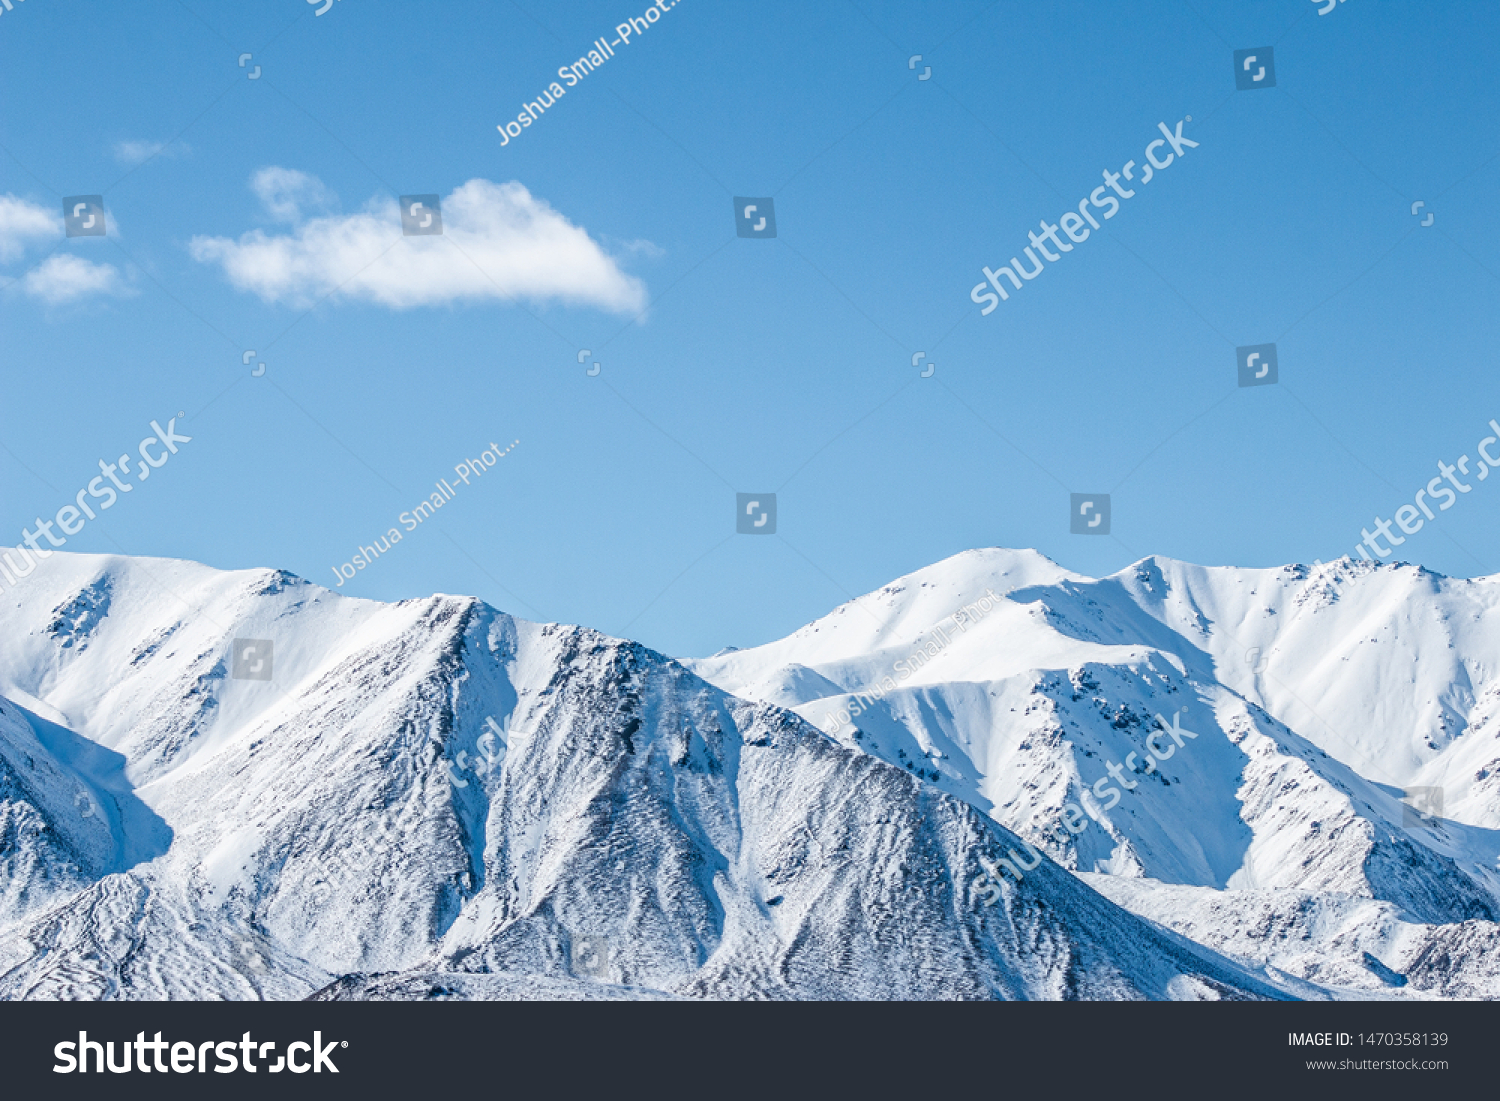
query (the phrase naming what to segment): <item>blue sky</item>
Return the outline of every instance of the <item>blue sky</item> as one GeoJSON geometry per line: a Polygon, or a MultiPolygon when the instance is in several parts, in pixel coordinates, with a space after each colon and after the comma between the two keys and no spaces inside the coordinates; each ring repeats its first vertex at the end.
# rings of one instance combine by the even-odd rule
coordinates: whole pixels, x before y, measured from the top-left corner
{"type": "MultiPolygon", "coordinates": [[[[498,130],[599,38],[646,8],[639,0],[544,4],[339,0],[321,17],[305,2],[17,0],[0,18],[0,378],[0,498],[11,544],[170,416],[191,439],[167,465],[66,543],[70,550],[187,557],[225,568],[280,566],[320,583],[492,441],[515,450],[339,591],[381,599],[470,592],[525,618],[583,623],[683,656],[767,641],[892,578],[973,546],[1034,547],[1079,572],[1108,574],[1147,554],[1248,567],[1338,557],[1483,437],[1500,408],[1495,370],[1500,227],[1486,199],[1500,180],[1500,79],[1491,60],[1500,10],[1490,4],[1306,0],[1121,3],[837,2],[724,5],[681,0],[505,146],[498,130]],[[969,290],[1092,191],[1185,117],[1190,147],[1096,232],[985,317],[969,290]],[[397,195],[442,195],[450,241],[401,236],[397,195]],[[62,198],[103,193],[109,236],[62,237],[62,198]],[[777,535],[735,535],[735,493],[777,493],[777,535]],[[1111,535],[1070,535],[1070,492],[1111,493],[1111,535]],[[733,196],[774,197],[778,237],[737,238],[733,196]],[[1279,384],[1239,388],[1235,347],[1276,343],[1279,384]],[[1276,87],[1235,90],[1233,51],[1273,45],[1276,87]]],[[[1500,572],[1500,483],[1484,481],[1396,553],[1453,576],[1500,572]]]]}

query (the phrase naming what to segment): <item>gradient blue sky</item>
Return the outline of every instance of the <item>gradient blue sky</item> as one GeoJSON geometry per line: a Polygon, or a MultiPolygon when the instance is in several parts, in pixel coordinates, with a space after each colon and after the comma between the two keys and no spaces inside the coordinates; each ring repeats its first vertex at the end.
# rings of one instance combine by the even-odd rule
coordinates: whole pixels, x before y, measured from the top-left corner
{"type": "MultiPolygon", "coordinates": [[[[112,237],[36,241],[0,262],[1,508],[7,544],[37,515],[51,516],[111,458],[181,409],[193,441],[152,481],[68,542],[69,549],[192,558],[223,568],[279,566],[320,582],[484,443],[522,441],[498,468],[340,591],[382,599],[470,592],[525,618],[583,623],[685,656],[782,636],[850,596],[969,547],[1032,547],[1095,576],[1154,553],[1205,563],[1263,566],[1347,554],[1377,513],[1388,518],[1500,416],[1495,369],[1500,228],[1488,199],[1500,178],[1499,8],[1492,3],[1347,0],[1324,17],[1310,0],[1076,3],[683,1],[505,148],[496,129],[599,37],[646,7],[644,0],[542,4],[340,0],[322,17],[301,0],[23,1],[0,17],[0,193],[60,213],[63,195],[104,193],[112,237]],[[515,180],[587,234],[650,296],[645,314],[548,299],[394,308],[336,296],[313,308],[262,301],[192,254],[192,238],[278,232],[248,183],[268,165],[316,176],[350,214],[376,199],[515,180]],[[1018,255],[1041,218],[1055,219],[1185,115],[1198,142],[1093,237],[985,318],[968,298],[982,268],[1018,255]],[[23,279],[52,250],[118,269],[114,289],[48,304],[23,279]],[[778,492],[779,535],[734,537],[735,490],[778,492]],[[1112,537],[1069,534],[1069,491],[1113,493],[1112,537]],[[1281,385],[1239,390],[1234,346],[1277,342],[1281,385]],[[735,238],[731,196],[775,196],[777,240],[735,238]],[[1275,44],[1276,89],[1235,92],[1232,50],[1275,44]],[[132,172],[120,142],[174,142],[132,172]],[[269,365],[258,379],[240,361],[249,348],[269,365]],[[925,380],[910,363],[918,350],[938,365],[925,380]],[[592,379],[576,361],[583,347],[603,366],[592,379]],[[1420,199],[1436,220],[1424,229],[1409,208],[1420,199]]],[[[1485,482],[1398,550],[1399,557],[1464,577],[1500,571],[1500,482],[1485,482]]]]}

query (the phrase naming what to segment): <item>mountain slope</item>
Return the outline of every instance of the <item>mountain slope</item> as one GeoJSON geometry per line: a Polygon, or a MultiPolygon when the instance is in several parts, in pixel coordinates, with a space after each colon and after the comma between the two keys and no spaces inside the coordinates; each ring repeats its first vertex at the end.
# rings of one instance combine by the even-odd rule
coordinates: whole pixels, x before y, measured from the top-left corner
{"type": "MultiPolygon", "coordinates": [[[[1440,926],[1471,921],[1489,929],[1500,915],[1500,832],[1495,825],[1500,651],[1500,588],[1493,580],[1455,581],[1404,567],[1342,561],[1318,571],[1209,569],[1152,558],[1097,582],[1068,572],[1033,553],[994,549],[960,554],[849,603],[781,641],[685,663],[724,690],[790,707],[847,746],[875,755],[976,806],[1069,868],[1222,891],[1272,889],[1386,900],[1409,922],[1440,926]],[[1401,803],[1407,787],[1442,787],[1444,807],[1426,822],[1401,803]]],[[[1111,893],[1137,909],[1140,892],[1111,893]]]]}

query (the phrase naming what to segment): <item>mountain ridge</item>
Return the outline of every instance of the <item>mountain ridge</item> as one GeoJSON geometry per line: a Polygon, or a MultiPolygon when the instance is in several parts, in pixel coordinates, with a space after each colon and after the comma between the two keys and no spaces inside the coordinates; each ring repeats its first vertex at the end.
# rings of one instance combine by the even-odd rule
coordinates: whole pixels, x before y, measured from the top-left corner
{"type": "Polygon", "coordinates": [[[975,891],[982,867],[1019,841],[969,805],[868,754],[851,752],[782,708],[727,695],[666,655],[582,627],[523,622],[470,597],[437,596],[387,605],[343,596],[275,569],[224,573],[183,561],[56,554],[0,605],[0,697],[25,704],[4,706],[0,760],[32,756],[31,783],[6,790],[0,814],[39,828],[5,834],[3,853],[33,893],[12,892],[0,917],[0,996],[15,998],[426,997],[434,986],[478,997],[567,996],[986,998],[1283,998],[1326,994],[1228,959],[1120,908],[1047,860],[985,906],[975,891]],[[123,792],[92,761],[59,759],[37,740],[27,713],[122,761],[123,792]],[[45,876],[82,848],[50,850],[36,836],[86,837],[120,857],[45,876]],[[270,681],[236,675],[235,640],[269,643],[270,681]],[[98,796],[101,814],[66,823],[74,787],[98,796]]]}
{"type": "MultiPolygon", "coordinates": [[[[956,555],[856,598],[781,640],[686,664],[728,691],[789,707],[850,748],[878,756],[964,799],[1074,871],[1177,884],[1209,897],[1244,890],[1302,891],[1319,897],[1384,900],[1408,923],[1440,930],[1473,922],[1479,943],[1496,941],[1500,908],[1500,777],[1500,589],[1493,578],[1449,579],[1417,567],[1345,559],[1326,565],[1253,570],[1196,566],[1153,555],[1100,580],[1073,573],[1034,553],[993,548],[956,555]],[[1177,722],[1198,734],[1156,765],[1151,747],[1177,722]],[[1411,806],[1440,788],[1439,804],[1411,806]],[[874,619],[901,629],[875,631],[874,619]]],[[[1142,891],[1106,891],[1138,912],[1219,947],[1234,942],[1234,932],[1172,922],[1142,891]]],[[[1429,987],[1470,989],[1456,962],[1429,987]]],[[[1369,969],[1336,968],[1368,985],[1369,969]]]]}

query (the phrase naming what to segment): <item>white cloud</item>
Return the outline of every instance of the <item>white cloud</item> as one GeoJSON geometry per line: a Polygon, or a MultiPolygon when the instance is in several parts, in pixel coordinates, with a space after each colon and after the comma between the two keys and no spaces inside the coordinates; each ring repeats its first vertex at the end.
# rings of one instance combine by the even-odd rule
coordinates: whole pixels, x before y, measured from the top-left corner
{"type": "Polygon", "coordinates": [[[50,305],[67,303],[90,294],[101,293],[124,296],[132,292],[113,265],[92,262],[67,253],[50,256],[42,265],[27,274],[22,281],[22,287],[28,295],[41,299],[50,305]]]}
{"type": "MultiPolygon", "coordinates": [[[[53,305],[71,302],[88,295],[100,293],[122,296],[136,293],[113,265],[93,262],[69,253],[58,253],[23,275],[9,282],[6,286],[17,286],[28,295],[53,305]]],[[[32,245],[63,237],[63,221],[60,210],[56,212],[10,194],[0,195],[0,263],[18,259],[32,245]]]]}
{"type": "Polygon", "coordinates": [[[644,284],[623,272],[589,235],[516,182],[501,184],[473,178],[441,200],[444,235],[403,237],[397,204],[391,198],[373,198],[362,213],[331,215],[302,220],[302,204],[327,199],[327,192],[316,179],[285,169],[262,169],[251,183],[272,217],[293,222],[291,233],[270,235],[255,229],[238,238],[194,236],[189,247],[196,260],[220,265],[233,285],[269,301],[307,307],[327,294],[402,309],[472,300],[522,298],[566,301],[623,313],[642,309],[646,298],[644,284]]]}
{"type": "Polygon", "coordinates": [[[20,255],[30,242],[63,235],[62,220],[60,212],[50,212],[39,206],[10,194],[0,195],[0,261],[8,261],[20,255]]]}
{"type": "Polygon", "coordinates": [[[303,221],[309,211],[323,212],[334,209],[337,204],[336,197],[316,178],[299,171],[272,166],[258,170],[252,178],[250,186],[262,203],[270,217],[275,221],[296,224],[303,221]]]}

